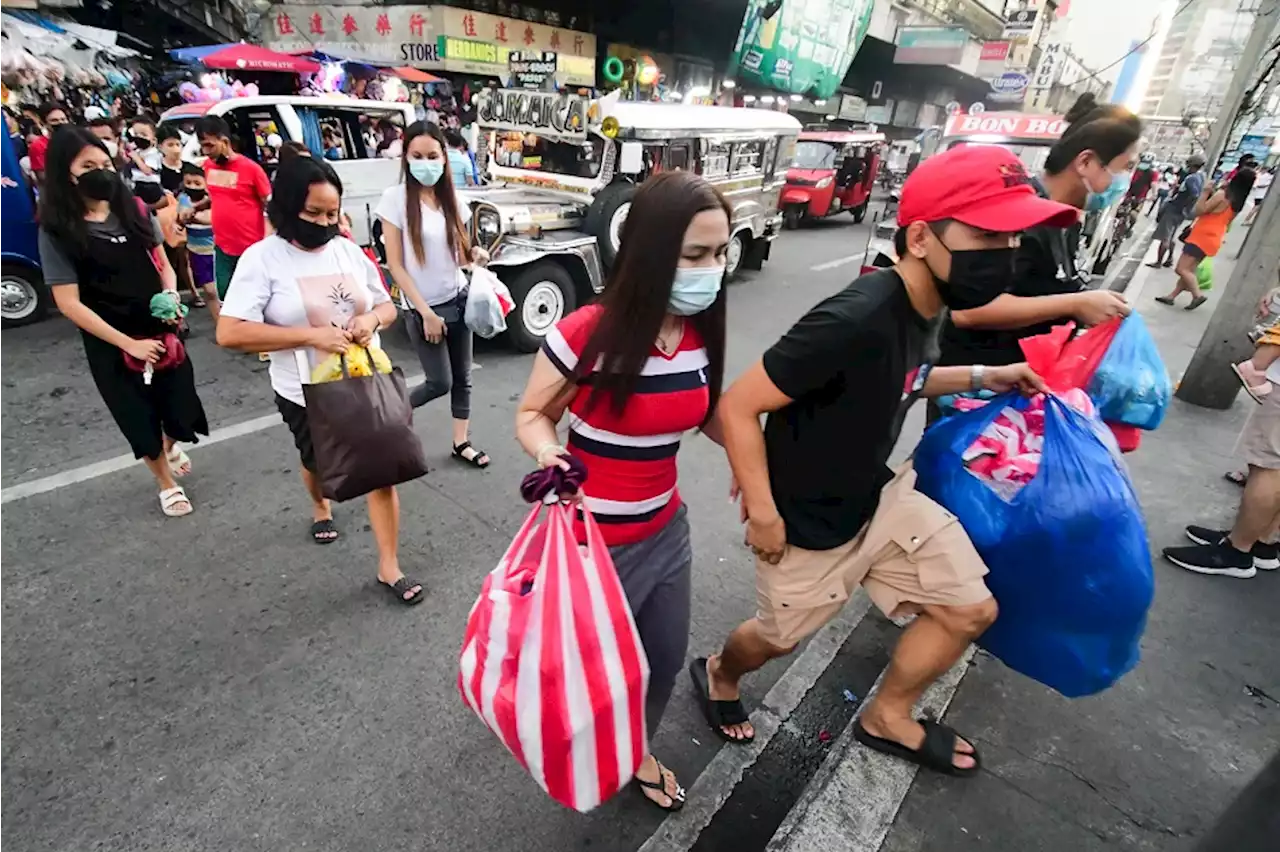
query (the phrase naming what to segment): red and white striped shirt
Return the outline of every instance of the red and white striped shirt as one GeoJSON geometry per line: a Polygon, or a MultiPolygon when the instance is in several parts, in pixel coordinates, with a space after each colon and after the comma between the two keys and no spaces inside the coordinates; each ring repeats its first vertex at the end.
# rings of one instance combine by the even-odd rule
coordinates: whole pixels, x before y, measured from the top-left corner
{"type": "MultiPolygon", "coordinates": [[[[686,324],[683,337],[676,351],[669,357],[653,346],[634,391],[621,414],[616,413],[608,396],[592,401],[589,387],[581,387],[570,403],[568,449],[588,466],[588,477],[583,490],[585,504],[600,525],[607,546],[638,542],[662,529],[682,504],[677,489],[676,457],[683,433],[699,426],[705,419],[709,408],[708,357],[700,336],[691,324],[686,324]]],[[[591,304],[570,314],[548,333],[542,349],[564,375],[571,376],[604,308],[591,304]]],[[[586,540],[580,523],[576,530],[580,541],[586,540]]]]}

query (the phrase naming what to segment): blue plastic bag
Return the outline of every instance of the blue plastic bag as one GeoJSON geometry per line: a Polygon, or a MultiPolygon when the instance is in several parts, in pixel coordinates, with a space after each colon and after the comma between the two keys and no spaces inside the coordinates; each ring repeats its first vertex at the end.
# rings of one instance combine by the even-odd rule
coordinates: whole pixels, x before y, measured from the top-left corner
{"type": "Polygon", "coordinates": [[[1097,419],[1084,416],[1051,395],[1046,402],[1043,453],[1037,475],[1007,501],[965,468],[961,455],[1007,406],[1026,406],[1017,394],[1005,394],[976,410],[959,413],[930,427],[915,452],[916,488],[955,514],[991,572],[985,579],[999,606],[998,618],[978,643],[1014,669],[1072,698],[1105,690],[1135,666],[1153,592],[1153,576],[1144,520],[1133,488],[1108,429],[1097,419]]]}
{"type": "Polygon", "coordinates": [[[1122,322],[1086,389],[1097,407],[1100,418],[1107,422],[1126,424],[1145,430],[1155,430],[1161,423],[1173,392],[1172,383],[1154,342],[1139,315],[1132,313],[1122,322]]]}

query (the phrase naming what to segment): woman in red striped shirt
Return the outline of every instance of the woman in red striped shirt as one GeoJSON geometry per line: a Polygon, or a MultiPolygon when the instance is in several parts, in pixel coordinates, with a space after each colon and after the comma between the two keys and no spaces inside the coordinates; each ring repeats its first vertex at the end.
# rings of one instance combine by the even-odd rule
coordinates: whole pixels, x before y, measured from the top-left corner
{"type": "MultiPolygon", "coordinates": [[[[645,705],[648,735],[655,733],[684,660],[689,632],[692,554],[686,510],[677,490],[676,456],[684,433],[697,427],[719,444],[723,442],[714,414],[724,377],[725,298],[721,288],[730,233],[730,209],[722,196],[704,179],[680,170],[650,177],[636,194],[624,226],[618,257],[600,301],[569,314],[550,332],[536,360],[516,417],[517,439],[541,467],[565,463],[560,457],[568,452],[584,461],[589,473],[580,499],[599,524],[632,611],[652,671],[645,705]],[[569,428],[567,446],[560,445],[555,428],[567,411],[569,428]]],[[[635,776],[646,796],[664,810],[679,810],[685,796],[673,773],[648,754],[635,776]]]]}

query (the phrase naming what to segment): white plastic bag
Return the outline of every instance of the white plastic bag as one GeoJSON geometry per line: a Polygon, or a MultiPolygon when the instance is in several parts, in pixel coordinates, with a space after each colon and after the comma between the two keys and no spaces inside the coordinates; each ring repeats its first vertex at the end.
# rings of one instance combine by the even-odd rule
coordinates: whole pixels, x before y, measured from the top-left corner
{"type": "Polygon", "coordinates": [[[506,330],[505,314],[510,310],[503,303],[499,293],[506,293],[508,305],[510,301],[509,293],[496,275],[486,268],[477,266],[473,268],[464,314],[464,322],[473,332],[484,338],[493,338],[506,330]]]}

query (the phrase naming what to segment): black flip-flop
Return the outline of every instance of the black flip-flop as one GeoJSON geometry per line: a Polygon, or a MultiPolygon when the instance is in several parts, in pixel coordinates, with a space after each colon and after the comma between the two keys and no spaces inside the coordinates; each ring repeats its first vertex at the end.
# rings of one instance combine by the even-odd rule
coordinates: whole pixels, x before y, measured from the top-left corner
{"type": "Polygon", "coordinates": [[[1202,305],[1209,300],[1207,296],[1199,296],[1194,298],[1190,304],[1184,307],[1184,311],[1192,311],[1202,306],[1202,305]]]}
{"type": "Polygon", "coordinates": [[[694,686],[695,692],[705,718],[714,733],[726,742],[734,744],[746,744],[753,741],[754,733],[748,737],[737,738],[725,731],[722,727],[743,724],[751,722],[740,699],[730,700],[715,700],[710,697],[707,669],[707,658],[697,658],[691,662],[688,669],[694,686]]]}
{"type": "Polygon", "coordinates": [[[671,812],[676,812],[682,809],[685,803],[685,789],[677,783],[677,790],[675,796],[667,792],[665,785],[665,776],[666,768],[655,758],[658,768],[658,782],[649,782],[642,779],[637,775],[632,777],[639,793],[648,801],[661,810],[671,812]],[[656,791],[671,800],[671,806],[665,806],[644,793],[645,789],[656,791]]]}
{"type": "Polygon", "coordinates": [[[919,750],[913,750],[896,741],[872,735],[863,727],[859,718],[854,724],[854,736],[857,741],[871,749],[946,775],[957,777],[966,777],[974,775],[979,771],[981,764],[976,748],[972,754],[975,766],[964,768],[954,766],[955,745],[959,737],[955,730],[945,725],[926,719],[919,720],[925,731],[925,738],[919,750]]]}
{"type": "Polygon", "coordinates": [[[1155,301],[1165,305],[1171,306],[1175,305],[1175,299],[1165,296],[1158,296],[1154,298],[1155,301]]]}
{"type": "Polygon", "coordinates": [[[330,544],[336,541],[340,538],[340,533],[332,519],[324,519],[326,520],[316,521],[312,524],[310,531],[311,536],[314,543],[320,545],[325,545],[330,544]],[[323,535],[327,533],[332,533],[332,535],[323,535]]]}
{"type": "Polygon", "coordinates": [[[453,457],[473,467],[480,469],[486,468],[490,462],[488,454],[475,448],[467,441],[461,444],[455,445],[452,452],[453,457]],[[469,449],[474,450],[476,454],[469,458],[464,455],[464,452],[469,449]]]}
{"type": "Polygon", "coordinates": [[[1224,478],[1228,481],[1234,484],[1242,487],[1246,485],[1248,476],[1247,473],[1235,470],[1224,473],[1224,478]]]}
{"type": "Polygon", "coordinates": [[[415,605],[421,603],[425,596],[425,587],[421,583],[404,575],[392,585],[379,580],[380,584],[394,594],[397,600],[404,605],[415,605]],[[417,593],[408,598],[404,597],[406,593],[411,591],[416,586],[420,587],[417,593]]]}

